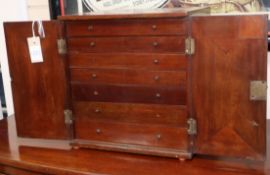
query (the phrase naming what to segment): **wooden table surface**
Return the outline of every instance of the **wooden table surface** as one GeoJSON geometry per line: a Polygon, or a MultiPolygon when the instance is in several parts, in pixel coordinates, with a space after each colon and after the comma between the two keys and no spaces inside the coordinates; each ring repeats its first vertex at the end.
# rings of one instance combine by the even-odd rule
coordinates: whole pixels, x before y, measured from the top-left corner
{"type": "MultiPolygon", "coordinates": [[[[270,157],[269,153],[270,147],[270,139],[268,134],[268,151],[267,161],[263,162],[258,162],[230,159],[220,159],[212,157],[195,156],[193,159],[182,162],[176,159],[136,155],[121,153],[91,150],[66,150],[54,149],[36,148],[17,145],[16,137],[13,132],[14,128],[14,124],[11,124],[13,117],[9,117],[9,123],[5,120],[0,122],[0,164],[19,168],[49,174],[93,174],[132,175],[147,175],[151,174],[160,175],[199,175],[241,175],[245,174],[252,175],[270,175],[270,157]]],[[[270,127],[268,127],[268,133],[270,132],[270,127]]],[[[270,126],[270,121],[268,121],[268,126],[270,126]]]]}

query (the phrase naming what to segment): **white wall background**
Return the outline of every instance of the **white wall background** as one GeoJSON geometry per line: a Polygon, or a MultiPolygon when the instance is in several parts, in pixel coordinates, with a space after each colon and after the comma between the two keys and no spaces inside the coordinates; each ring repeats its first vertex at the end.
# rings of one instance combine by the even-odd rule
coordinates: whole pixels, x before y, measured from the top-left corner
{"type": "Polygon", "coordinates": [[[3,78],[4,83],[4,87],[6,99],[8,113],[9,115],[14,113],[13,103],[11,89],[10,82],[10,78],[8,64],[7,59],[6,48],[3,24],[4,21],[19,21],[26,20],[27,18],[27,8],[25,0],[10,0],[3,2],[0,6],[0,60],[3,78]]]}
{"type": "Polygon", "coordinates": [[[27,9],[28,19],[31,20],[40,20],[40,19],[44,20],[48,20],[50,19],[49,2],[48,0],[27,0],[27,9]]]}

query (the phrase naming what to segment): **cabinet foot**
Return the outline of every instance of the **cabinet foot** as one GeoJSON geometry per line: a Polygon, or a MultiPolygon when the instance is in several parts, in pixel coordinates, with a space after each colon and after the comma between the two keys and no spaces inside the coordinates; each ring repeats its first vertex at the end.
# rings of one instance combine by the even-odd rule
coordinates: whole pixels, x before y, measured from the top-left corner
{"type": "Polygon", "coordinates": [[[179,160],[182,164],[183,163],[186,161],[186,158],[179,158],[179,160]]]}
{"type": "Polygon", "coordinates": [[[72,149],[77,150],[81,148],[78,146],[74,146],[73,144],[72,149]]]}

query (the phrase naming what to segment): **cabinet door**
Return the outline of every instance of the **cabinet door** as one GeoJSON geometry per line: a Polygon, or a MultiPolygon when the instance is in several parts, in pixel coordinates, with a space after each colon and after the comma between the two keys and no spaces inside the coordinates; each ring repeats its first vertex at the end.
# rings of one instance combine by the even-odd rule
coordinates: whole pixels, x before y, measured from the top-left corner
{"type": "Polygon", "coordinates": [[[31,63],[27,42],[27,37],[32,37],[32,22],[26,22],[6,23],[4,24],[7,46],[9,64],[12,81],[12,89],[14,102],[16,123],[18,135],[20,137],[35,138],[58,139],[63,139],[67,138],[67,132],[64,120],[64,113],[66,97],[66,85],[64,59],[58,53],[57,40],[59,37],[60,30],[59,23],[55,21],[51,21],[47,22],[43,22],[46,36],[44,39],[41,39],[42,50],[44,62],[40,63],[31,63]]]}
{"type": "Polygon", "coordinates": [[[194,115],[198,121],[198,131],[196,147],[196,152],[202,154],[245,158],[258,159],[264,159],[266,148],[266,100],[250,100],[250,84],[252,80],[266,81],[267,63],[267,17],[264,15],[250,15],[248,16],[229,16],[193,17],[192,22],[192,34],[196,42],[196,51],[192,59],[192,79],[193,101],[194,115]]]}

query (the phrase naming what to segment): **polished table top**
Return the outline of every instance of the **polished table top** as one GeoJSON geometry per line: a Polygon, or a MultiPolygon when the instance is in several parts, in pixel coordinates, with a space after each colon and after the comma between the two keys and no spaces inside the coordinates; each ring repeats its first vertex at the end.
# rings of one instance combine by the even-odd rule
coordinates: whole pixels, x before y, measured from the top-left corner
{"type": "MultiPolygon", "coordinates": [[[[137,175],[141,174],[170,175],[182,174],[187,175],[214,175],[218,174],[223,175],[241,175],[245,174],[254,175],[270,175],[270,158],[269,151],[268,152],[267,161],[263,162],[258,162],[242,160],[228,159],[220,159],[212,157],[195,156],[193,159],[182,162],[176,159],[137,155],[122,153],[111,152],[81,149],[77,150],[72,150],[66,149],[65,143],[59,142],[59,145],[54,144],[55,149],[41,148],[26,146],[22,146],[23,141],[17,138],[14,125],[14,119],[12,115],[8,120],[0,121],[0,165],[6,165],[48,174],[101,174],[124,175],[137,175]]],[[[24,143],[31,145],[31,140],[24,140],[24,143]]],[[[270,150],[270,139],[268,135],[268,150],[270,150]]],[[[39,141],[37,145],[42,146],[43,142],[39,141]]],[[[270,132],[270,127],[268,127],[268,133],[270,132]]],[[[270,120],[267,125],[270,126],[270,120]]],[[[44,143],[44,147],[46,147],[45,142],[44,143]]]]}

